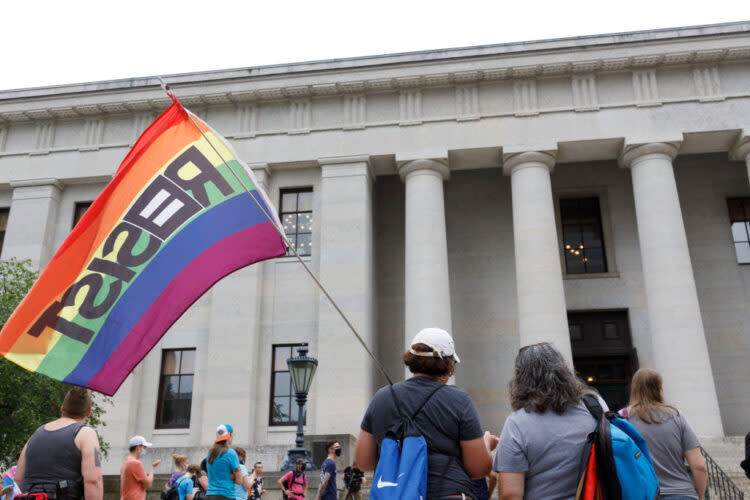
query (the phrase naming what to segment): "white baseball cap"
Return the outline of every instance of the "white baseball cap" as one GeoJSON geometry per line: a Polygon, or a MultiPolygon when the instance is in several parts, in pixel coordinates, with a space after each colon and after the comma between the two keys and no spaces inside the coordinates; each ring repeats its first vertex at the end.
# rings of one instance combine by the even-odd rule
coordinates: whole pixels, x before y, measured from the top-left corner
{"type": "Polygon", "coordinates": [[[425,328],[418,332],[412,340],[409,352],[414,355],[426,357],[453,357],[456,363],[460,363],[460,360],[455,350],[454,342],[451,336],[446,330],[434,327],[429,328],[425,328]],[[417,344],[424,344],[431,348],[433,352],[417,352],[412,347],[417,344]]]}
{"type": "Polygon", "coordinates": [[[152,446],[152,443],[147,442],[144,437],[140,436],[141,435],[136,435],[129,440],[129,447],[142,446],[147,447],[147,448],[152,446]]]}
{"type": "Polygon", "coordinates": [[[223,441],[229,439],[230,435],[233,431],[233,427],[229,424],[220,424],[217,428],[216,433],[216,437],[215,441],[218,442],[223,441]]]}

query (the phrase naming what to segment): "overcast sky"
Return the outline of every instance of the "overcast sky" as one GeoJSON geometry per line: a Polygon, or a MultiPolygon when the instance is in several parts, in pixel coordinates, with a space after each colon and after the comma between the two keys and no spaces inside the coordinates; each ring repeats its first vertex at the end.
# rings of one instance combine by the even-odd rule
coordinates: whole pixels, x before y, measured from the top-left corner
{"type": "Polygon", "coordinates": [[[242,1],[208,0],[91,1],[5,0],[0,8],[0,89],[7,89],[274,64],[292,62],[585,35],[750,20],[750,0],[708,0],[693,2],[686,0],[556,0],[455,0],[451,1],[395,0],[348,1],[330,0],[250,0],[242,1]]]}

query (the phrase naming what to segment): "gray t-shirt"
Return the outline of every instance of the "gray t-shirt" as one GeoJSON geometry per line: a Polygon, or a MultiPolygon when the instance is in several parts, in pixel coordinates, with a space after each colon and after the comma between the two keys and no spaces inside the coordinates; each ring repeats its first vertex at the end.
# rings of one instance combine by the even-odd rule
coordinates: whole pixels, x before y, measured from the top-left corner
{"type": "MultiPolygon", "coordinates": [[[[483,433],[475,407],[469,395],[463,390],[455,386],[445,386],[432,397],[415,419],[416,424],[423,434],[428,444],[428,466],[427,499],[453,494],[473,494],[474,490],[471,480],[463,467],[460,442],[480,438],[483,433]]],[[[388,385],[378,391],[369,405],[361,424],[362,430],[373,434],[379,447],[390,428],[400,420],[388,385]]],[[[403,414],[411,416],[440,383],[425,377],[414,377],[393,385],[401,405],[403,414]]]]}
{"type": "MultiPolygon", "coordinates": [[[[493,470],[501,472],[525,473],[524,499],[567,500],[575,498],[584,449],[588,434],[595,429],[597,423],[582,402],[577,405],[569,407],[561,416],[549,408],[543,413],[521,409],[514,411],[505,421],[494,463],[493,470]]],[[[600,398],[600,404],[604,411],[608,411],[606,404],[600,398]]]]}
{"type": "Polygon", "coordinates": [[[685,466],[684,452],[700,446],[697,436],[689,425],[684,415],[671,409],[667,408],[659,412],[658,418],[662,423],[653,423],[649,424],[640,419],[635,412],[629,411],[628,420],[643,437],[647,444],[659,482],[661,495],[680,495],[698,498],[697,492],[685,466]]]}

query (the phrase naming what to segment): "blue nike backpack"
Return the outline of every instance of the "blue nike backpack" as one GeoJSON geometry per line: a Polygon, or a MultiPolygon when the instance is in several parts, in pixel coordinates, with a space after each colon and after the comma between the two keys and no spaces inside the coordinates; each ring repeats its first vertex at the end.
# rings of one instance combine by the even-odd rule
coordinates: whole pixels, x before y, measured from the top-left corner
{"type": "Polygon", "coordinates": [[[585,449],[586,459],[595,460],[598,479],[597,492],[603,500],[653,500],[659,498],[659,484],[645,440],[631,424],[613,412],[604,413],[596,397],[587,394],[583,399],[588,410],[597,422],[597,427],[590,435],[585,449]],[[589,454],[593,444],[594,454],[589,454]]]}
{"type": "Polygon", "coordinates": [[[415,417],[419,414],[426,404],[438,390],[446,386],[442,384],[433,391],[410,417],[405,417],[394,389],[390,386],[391,393],[399,415],[400,421],[390,428],[380,446],[380,454],[370,491],[370,500],[424,500],[427,486],[428,448],[426,440],[414,422],[415,417]]]}

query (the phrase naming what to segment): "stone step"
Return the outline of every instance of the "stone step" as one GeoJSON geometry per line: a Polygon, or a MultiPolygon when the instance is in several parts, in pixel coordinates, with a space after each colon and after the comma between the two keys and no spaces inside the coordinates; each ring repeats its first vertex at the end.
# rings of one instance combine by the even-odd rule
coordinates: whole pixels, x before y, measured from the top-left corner
{"type": "Polygon", "coordinates": [[[746,476],[744,471],[739,464],[745,457],[745,440],[744,436],[729,436],[721,438],[702,438],[701,443],[703,447],[711,457],[727,475],[745,494],[746,498],[750,499],[750,481],[746,476]]]}

